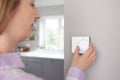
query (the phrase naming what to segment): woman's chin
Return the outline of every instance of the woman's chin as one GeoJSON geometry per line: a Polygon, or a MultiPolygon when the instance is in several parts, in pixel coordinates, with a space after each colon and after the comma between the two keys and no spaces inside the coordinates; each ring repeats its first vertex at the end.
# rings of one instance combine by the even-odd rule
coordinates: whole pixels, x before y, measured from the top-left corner
{"type": "Polygon", "coordinates": [[[27,35],[29,36],[26,36],[25,40],[32,36],[32,31],[27,35]]]}
{"type": "Polygon", "coordinates": [[[32,34],[32,32],[30,32],[30,33],[25,36],[24,34],[24,36],[21,40],[21,42],[27,40],[32,34]]]}

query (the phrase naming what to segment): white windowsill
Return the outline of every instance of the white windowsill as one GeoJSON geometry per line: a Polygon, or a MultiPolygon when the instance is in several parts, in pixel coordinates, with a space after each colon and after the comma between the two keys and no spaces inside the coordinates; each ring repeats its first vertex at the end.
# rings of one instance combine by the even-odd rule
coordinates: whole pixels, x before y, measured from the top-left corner
{"type": "Polygon", "coordinates": [[[64,59],[64,51],[48,51],[37,49],[35,51],[27,52],[20,53],[20,56],[31,57],[44,58],[58,59],[64,59]]]}

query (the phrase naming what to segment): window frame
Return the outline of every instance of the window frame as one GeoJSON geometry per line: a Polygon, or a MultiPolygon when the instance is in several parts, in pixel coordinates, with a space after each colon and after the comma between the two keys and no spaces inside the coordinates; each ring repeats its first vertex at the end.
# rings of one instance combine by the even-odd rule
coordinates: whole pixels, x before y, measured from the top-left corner
{"type": "MultiPolygon", "coordinates": [[[[38,40],[39,42],[38,43],[39,43],[39,46],[41,50],[49,51],[48,49],[46,49],[46,42],[47,42],[47,39],[46,39],[46,30],[45,29],[46,29],[45,22],[47,19],[58,19],[59,21],[58,21],[58,41],[57,41],[57,46],[59,44],[59,37],[61,36],[59,34],[60,34],[60,29],[63,28],[63,39],[64,39],[64,26],[62,26],[62,19],[64,21],[64,15],[57,15],[57,16],[42,16],[41,19],[39,20],[39,40],[38,40]],[[42,35],[43,39],[41,43],[41,39],[40,39],[42,35]],[[43,29],[41,29],[41,26],[44,26],[42,27],[43,29]],[[42,31],[42,34],[41,34],[41,31],[42,31]],[[43,31],[42,30],[43,30],[43,31]],[[42,45],[42,46],[41,46],[42,45]]],[[[64,40],[63,40],[63,49],[58,49],[58,50],[50,50],[50,51],[64,51],[64,40]]],[[[64,24],[63,24],[64,25],[64,24]]]]}

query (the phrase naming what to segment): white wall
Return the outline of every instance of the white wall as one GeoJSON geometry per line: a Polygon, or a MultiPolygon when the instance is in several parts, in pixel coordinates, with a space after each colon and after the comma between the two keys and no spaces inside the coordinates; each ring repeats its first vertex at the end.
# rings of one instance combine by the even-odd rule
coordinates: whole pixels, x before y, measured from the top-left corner
{"type": "Polygon", "coordinates": [[[60,15],[64,15],[64,5],[59,5],[55,6],[49,6],[43,7],[39,7],[39,12],[41,16],[53,16],[60,15]]]}
{"type": "Polygon", "coordinates": [[[64,5],[64,0],[36,0],[35,3],[36,5],[40,7],[51,6],[64,5]]]}
{"type": "Polygon", "coordinates": [[[70,50],[71,46],[70,40],[71,36],[77,35],[75,36],[86,35],[91,36],[91,40],[93,44],[96,49],[97,53],[97,60],[94,66],[89,69],[86,73],[87,73],[86,75],[87,79],[85,80],[120,80],[120,34],[120,1],[118,0],[65,0],[65,77],[71,61],[71,59],[72,55],[70,50]]]}

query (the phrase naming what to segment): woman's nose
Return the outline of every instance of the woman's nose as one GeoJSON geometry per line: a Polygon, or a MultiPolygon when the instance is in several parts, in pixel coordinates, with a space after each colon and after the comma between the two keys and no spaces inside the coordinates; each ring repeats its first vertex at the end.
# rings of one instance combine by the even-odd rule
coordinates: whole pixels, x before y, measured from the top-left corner
{"type": "Polygon", "coordinates": [[[40,19],[40,17],[41,17],[39,12],[36,8],[35,17],[35,19],[40,19]]]}

